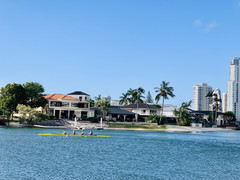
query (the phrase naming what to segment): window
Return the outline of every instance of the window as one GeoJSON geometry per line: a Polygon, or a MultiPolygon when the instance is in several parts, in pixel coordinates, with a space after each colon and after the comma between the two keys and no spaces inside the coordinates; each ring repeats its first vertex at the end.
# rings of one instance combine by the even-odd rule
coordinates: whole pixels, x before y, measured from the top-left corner
{"type": "Polygon", "coordinates": [[[55,107],[69,107],[69,103],[67,102],[53,101],[51,101],[50,104],[50,106],[55,107]]]}
{"type": "Polygon", "coordinates": [[[69,103],[66,102],[62,102],[62,107],[69,107],[69,103]]]}
{"type": "Polygon", "coordinates": [[[146,110],[141,110],[141,113],[144,114],[146,113],[146,110]]]}
{"type": "Polygon", "coordinates": [[[51,101],[50,104],[50,106],[55,107],[61,107],[62,106],[62,102],[58,101],[51,101]]]}
{"type": "Polygon", "coordinates": [[[71,103],[71,107],[78,107],[78,103],[71,103]]]}
{"type": "Polygon", "coordinates": [[[82,96],[81,97],[80,95],[79,100],[82,101],[82,96]]]}
{"type": "Polygon", "coordinates": [[[155,110],[150,110],[150,114],[157,114],[157,111],[155,110]]]}

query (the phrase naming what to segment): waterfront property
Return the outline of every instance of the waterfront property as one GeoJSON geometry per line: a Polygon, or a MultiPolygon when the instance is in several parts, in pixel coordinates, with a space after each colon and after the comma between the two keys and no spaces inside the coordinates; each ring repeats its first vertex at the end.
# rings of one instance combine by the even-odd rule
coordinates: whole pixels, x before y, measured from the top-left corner
{"type": "Polygon", "coordinates": [[[139,103],[137,104],[131,104],[123,106],[120,108],[128,111],[129,111],[142,116],[159,115],[160,115],[160,110],[162,110],[158,107],[144,103],[139,103]]]}
{"type": "Polygon", "coordinates": [[[74,92],[68,94],[68,95],[75,98],[79,99],[81,101],[89,101],[90,97],[90,95],[85,93],[81,91],[76,91],[74,92]]]}
{"type": "MultiPolygon", "coordinates": [[[[118,107],[111,107],[108,111],[106,118],[107,120],[114,121],[124,121],[128,120],[132,121],[135,117],[135,113],[122,109],[118,107]]],[[[94,114],[96,115],[100,114],[97,108],[93,107],[89,109],[96,111],[95,112],[94,114]]]]}
{"type": "Polygon", "coordinates": [[[94,115],[94,111],[90,110],[90,105],[88,101],[77,98],[71,96],[60,94],[50,94],[43,97],[48,100],[48,103],[46,109],[47,113],[51,114],[51,115],[55,116],[56,119],[73,119],[76,115],[76,117],[81,118],[85,116],[89,117],[93,117],[94,115]]]}

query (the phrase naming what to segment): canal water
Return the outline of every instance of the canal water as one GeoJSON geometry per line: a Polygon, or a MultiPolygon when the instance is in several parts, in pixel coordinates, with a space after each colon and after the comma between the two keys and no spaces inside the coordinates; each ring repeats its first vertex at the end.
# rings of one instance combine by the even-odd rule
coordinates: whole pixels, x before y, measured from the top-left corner
{"type": "Polygon", "coordinates": [[[82,137],[37,136],[40,133],[63,133],[62,129],[32,129],[10,128],[0,128],[0,179],[19,179],[30,180],[39,179],[55,179],[59,180],[64,179],[219,179],[239,179],[240,157],[240,132],[236,131],[230,132],[185,133],[155,132],[121,131],[94,131],[95,134],[112,136],[108,138],[82,137]]]}

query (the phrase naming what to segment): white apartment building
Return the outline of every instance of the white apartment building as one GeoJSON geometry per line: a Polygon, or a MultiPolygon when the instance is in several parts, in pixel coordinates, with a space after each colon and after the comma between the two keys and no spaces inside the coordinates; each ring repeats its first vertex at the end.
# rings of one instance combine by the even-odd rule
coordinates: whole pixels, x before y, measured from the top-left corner
{"type": "Polygon", "coordinates": [[[209,104],[210,105],[211,103],[211,99],[213,98],[209,97],[206,97],[208,93],[208,92],[212,92],[212,87],[208,86],[207,83],[200,83],[199,85],[195,85],[193,88],[193,110],[200,111],[205,111],[210,110],[209,104]]]}
{"type": "Polygon", "coordinates": [[[240,109],[239,98],[240,100],[239,87],[240,78],[239,75],[240,67],[239,65],[240,59],[239,57],[235,57],[231,60],[230,69],[230,75],[228,83],[227,101],[227,111],[232,111],[236,116],[236,118],[239,122],[240,120],[240,109]]]}
{"type": "Polygon", "coordinates": [[[222,96],[222,111],[224,114],[227,110],[227,93],[223,93],[222,96]]]}

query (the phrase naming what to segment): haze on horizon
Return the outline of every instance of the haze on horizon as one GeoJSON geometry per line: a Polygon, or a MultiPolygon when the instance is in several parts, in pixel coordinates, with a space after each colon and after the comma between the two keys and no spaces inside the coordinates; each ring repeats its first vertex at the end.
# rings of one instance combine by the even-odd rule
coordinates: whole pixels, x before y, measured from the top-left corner
{"type": "Polygon", "coordinates": [[[117,99],[130,88],[136,88],[141,87],[148,91],[155,97],[154,88],[160,85],[163,80],[170,82],[170,86],[174,87],[176,97],[167,101],[165,103],[179,105],[184,101],[192,100],[193,92],[193,86],[200,83],[207,83],[214,88],[218,88],[223,92],[227,92],[227,81],[229,77],[229,66],[232,58],[240,56],[239,44],[240,40],[239,32],[240,22],[240,0],[221,1],[213,0],[192,1],[188,0],[178,1],[174,0],[164,1],[153,0],[113,1],[108,0],[102,1],[95,0],[91,1],[59,0],[46,1],[16,0],[0,0],[0,88],[9,83],[39,82],[43,85],[47,94],[56,93],[66,94],[78,90],[88,93],[92,98],[98,95],[109,96],[113,99],[117,99]]]}

